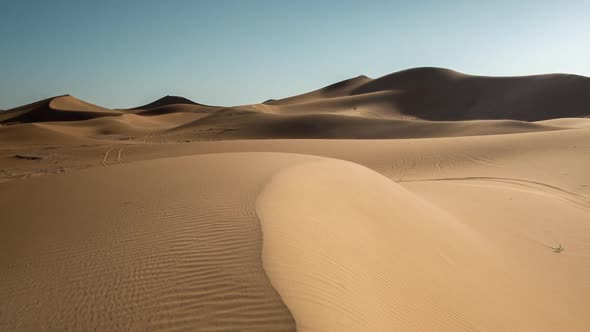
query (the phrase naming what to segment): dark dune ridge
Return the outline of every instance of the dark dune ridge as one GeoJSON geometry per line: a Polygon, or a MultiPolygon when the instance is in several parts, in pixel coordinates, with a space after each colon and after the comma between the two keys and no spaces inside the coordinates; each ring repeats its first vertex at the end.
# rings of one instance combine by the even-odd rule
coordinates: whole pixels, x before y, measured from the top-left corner
{"type": "Polygon", "coordinates": [[[153,102],[140,106],[128,109],[122,109],[125,111],[137,114],[150,115],[154,115],[174,112],[197,111],[203,109],[210,109],[219,107],[201,104],[180,96],[175,96],[167,95],[153,102]]]}
{"type": "Polygon", "coordinates": [[[173,104],[179,104],[198,105],[198,103],[186,98],[179,96],[175,96],[167,95],[157,100],[147,104],[138,107],[130,108],[130,110],[141,109],[150,109],[173,104]]]}

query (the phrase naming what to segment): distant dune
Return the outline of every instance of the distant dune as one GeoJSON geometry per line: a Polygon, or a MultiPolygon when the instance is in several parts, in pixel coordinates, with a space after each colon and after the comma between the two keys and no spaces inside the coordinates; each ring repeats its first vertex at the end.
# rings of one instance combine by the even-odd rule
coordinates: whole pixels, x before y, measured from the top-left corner
{"type": "MultiPolygon", "coordinates": [[[[443,137],[449,135],[451,124],[418,121],[501,120],[536,121],[560,118],[590,116],[590,100],[587,93],[590,89],[590,78],[574,75],[556,74],[521,77],[492,77],[470,76],[446,69],[434,68],[415,68],[373,79],[361,76],[333,84],[324,88],[304,94],[253,105],[222,107],[202,105],[185,98],[176,96],[166,96],[148,104],[126,110],[111,110],[87,103],[70,96],[62,96],[48,99],[3,112],[0,116],[0,123],[16,123],[87,120],[92,118],[130,113],[145,116],[161,115],[173,113],[195,113],[203,115],[202,119],[195,121],[191,116],[177,130],[192,128],[189,135],[191,139],[288,138],[396,138],[443,137]],[[408,126],[400,125],[401,120],[412,120],[408,126]]],[[[549,127],[501,121],[481,123],[482,127],[472,124],[458,125],[457,135],[486,135],[496,133],[491,127],[496,128],[498,133],[524,132],[556,129],[549,127]]],[[[172,135],[169,127],[159,132],[155,131],[154,135],[172,135]]]]}
{"type": "Polygon", "coordinates": [[[178,96],[173,96],[167,95],[157,100],[152,102],[145,105],[140,106],[130,109],[149,109],[175,104],[177,104],[198,105],[198,104],[186,98],[178,96]]]}
{"type": "Polygon", "coordinates": [[[301,103],[319,99],[339,97],[350,95],[355,89],[373,80],[366,76],[362,75],[350,79],[335,83],[323,88],[307,93],[287,98],[269,101],[264,103],[271,105],[280,105],[301,103]]]}
{"type": "Polygon", "coordinates": [[[416,68],[398,72],[375,79],[370,79],[364,76],[340,82],[310,93],[274,101],[267,103],[273,105],[298,104],[326,98],[353,96],[358,97],[368,94],[386,91],[390,94],[379,95],[381,99],[388,104],[384,107],[408,116],[428,120],[469,120],[492,119],[509,119],[527,121],[536,121],[554,118],[585,116],[589,114],[590,101],[587,92],[590,88],[590,78],[575,75],[557,74],[517,77],[494,77],[472,76],[441,68],[416,68]]]}
{"type": "Polygon", "coordinates": [[[112,110],[88,103],[69,95],[50,98],[30,104],[22,106],[5,111],[0,114],[0,123],[22,123],[35,122],[58,121],[74,121],[90,119],[105,116],[121,115],[121,112],[112,110]]]}
{"type": "Polygon", "coordinates": [[[202,105],[182,97],[168,96],[132,109],[108,109],[65,95],[0,112],[0,331],[352,331],[587,331],[590,321],[590,78],[561,74],[520,77],[480,77],[438,68],[415,68],[376,78],[360,76],[307,93],[257,104],[228,107],[202,105]]]}
{"type": "Polygon", "coordinates": [[[565,117],[577,117],[587,115],[589,103],[587,91],[590,87],[590,78],[573,75],[558,74],[516,77],[492,77],[470,76],[444,69],[432,68],[416,68],[388,75],[367,83],[352,91],[354,95],[386,90],[400,91],[399,95],[392,100],[393,104],[401,109],[403,113],[430,120],[508,119],[534,121],[565,117]]]}
{"type": "Polygon", "coordinates": [[[171,113],[192,112],[210,112],[220,107],[218,107],[205,105],[197,103],[183,97],[175,96],[165,96],[155,101],[145,105],[129,109],[125,111],[143,115],[158,115],[171,113]]]}

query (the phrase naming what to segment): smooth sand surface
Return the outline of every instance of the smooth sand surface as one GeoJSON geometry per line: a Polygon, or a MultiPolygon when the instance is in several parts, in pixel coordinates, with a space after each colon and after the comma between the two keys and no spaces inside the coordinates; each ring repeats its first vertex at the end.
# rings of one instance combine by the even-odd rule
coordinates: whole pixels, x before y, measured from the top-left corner
{"type": "Polygon", "coordinates": [[[205,106],[181,97],[167,96],[149,104],[127,110],[110,110],[65,95],[0,112],[0,331],[60,330],[325,331],[587,331],[590,325],[590,131],[588,78],[561,74],[509,78],[477,77],[437,68],[417,68],[374,79],[360,76],[305,94],[258,104],[232,107],[205,106]]]}

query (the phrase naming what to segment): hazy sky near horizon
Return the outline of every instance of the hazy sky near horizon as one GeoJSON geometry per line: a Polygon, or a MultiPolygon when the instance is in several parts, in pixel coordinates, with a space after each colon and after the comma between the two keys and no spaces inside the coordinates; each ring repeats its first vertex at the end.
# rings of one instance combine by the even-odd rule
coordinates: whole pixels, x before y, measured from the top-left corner
{"type": "Polygon", "coordinates": [[[590,1],[547,1],[543,0],[495,1],[261,1],[254,0],[170,1],[59,1],[0,1],[0,109],[6,109],[56,95],[71,94],[81,99],[107,107],[120,108],[140,105],[166,95],[181,95],[200,103],[220,105],[234,105],[260,102],[305,92],[361,74],[376,77],[411,67],[430,66],[444,67],[471,74],[488,75],[523,75],[556,72],[564,72],[590,76],[590,1]]]}

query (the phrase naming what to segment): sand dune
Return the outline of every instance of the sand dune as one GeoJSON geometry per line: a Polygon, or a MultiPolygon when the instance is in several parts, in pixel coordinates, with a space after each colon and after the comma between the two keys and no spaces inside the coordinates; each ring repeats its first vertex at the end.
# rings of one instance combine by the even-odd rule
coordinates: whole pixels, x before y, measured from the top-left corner
{"type": "Polygon", "coordinates": [[[187,122],[201,118],[203,115],[182,112],[184,113],[173,113],[147,117],[133,114],[126,114],[116,117],[106,117],[93,119],[84,121],[68,122],[56,122],[37,124],[38,125],[66,134],[84,137],[97,138],[105,138],[132,137],[145,135],[155,131],[159,131],[177,127],[187,122]]]}
{"type": "Polygon", "coordinates": [[[66,121],[72,121],[83,120],[105,116],[121,115],[121,112],[108,109],[85,102],[69,95],[64,95],[43,100],[38,102],[15,108],[5,111],[0,114],[0,123],[21,122],[66,121]]]}
{"type": "MultiPolygon", "coordinates": [[[[276,330],[293,328],[281,302],[272,302],[266,292],[250,286],[242,293],[228,286],[233,284],[247,285],[254,280],[235,279],[250,273],[231,269],[233,256],[227,250],[249,251],[239,237],[248,237],[248,243],[256,243],[256,236],[240,227],[256,227],[255,210],[262,223],[263,251],[251,256],[262,260],[270,281],[292,313],[299,330],[426,330],[516,329],[526,331],[578,330],[587,323],[589,265],[587,218],[590,212],[590,201],[578,185],[590,181],[584,167],[589,160],[571,158],[590,151],[590,146],[580,146],[580,150],[562,148],[588,138],[588,131],[555,131],[543,145],[545,133],[531,134],[518,146],[497,150],[519,140],[519,135],[503,135],[507,140],[494,144],[491,136],[466,144],[463,138],[420,140],[410,146],[384,141],[362,141],[329,147],[338,141],[324,141],[307,149],[318,154],[343,153],[377,170],[397,160],[415,164],[414,173],[398,181],[403,187],[357,164],[302,155],[245,153],[173,158],[91,170],[67,175],[0,184],[5,219],[2,258],[11,268],[1,287],[4,297],[18,299],[16,304],[2,310],[10,317],[24,317],[23,321],[4,320],[5,326],[98,327],[106,329],[152,328],[167,329],[190,328],[204,330],[213,325],[222,330],[243,327],[276,330]],[[475,196],[490,198],[486,219],[479,216],[481,207],[463,203],[475,196]],[[250,301],[259,297],[268,307],[249,302],[250,313],[232,314],[232,304],[244,311],[241,295],[250,301]],[[70,189],[50,201],[45,197],[62,186],[70,189]],[[223,269],[232,281],[226,288],[216,271],[223,269]],[[23,210],[13,202],[25,199],[35,209],[23,210]],[[483,156],[457,159],[455,155],[476,151],[483,156]],[[33,298],[39,302],[37,309],[20,309],[33,298]],[[550,247],[562,243],[567,251],[556,255],[550,247]],[[67,311],[82,300],[87,311],[67,311]],[[101,204],[84,204],[90,186],[93,199],[101,204]],[[74,287],[62,283],[80,278],[87,280],[74,287]],[[568,177],[553,173],[557,162],[568,177]],[[508,175],[531,180],[519,181],[501,179],[508,175]],[[527,161],[541,166],[528,173],[527,161]],[[209,301],[202,293],[207,289],[213,292],[209,301]],[[208,235],[207,228],[226,233],[208,235]],[[216,253],[211,259],[193,255],[216,253]],[[512,207],[502,212],[494,212],[500,206],[512,207]],[[25,238],[35,244],[22,247],[25,238]],[[529,147],[537,142],[542,143],[537,150],[529,147]],[[456,174],[467,175],[465,179],[452,178],[456,174]],[[41,317],[60,317],[49,322],[41,317]],[[229,304],[215,298],[233,299],[229,304]],[[556,161],[554,150],[562,153],[556,161]],[[556,301],[563,310],[555,311],[556,301]],[[439,157],[438,164],[429,159],[439,157]]],[[[243,144],[232,144],[247,151],[243,144]]]]}
{"type": "Polygon", "coordinates": [[[173,96],[167,95],[157,100],[147,104],[133,108],[130,110],[139,109],[150,109],[159,107],[164,106],[176,104],[195,105],[200,105],[195,102],[189,99],[179,96],[173,96]]]}
{"type": "Polygon", "coordinates": [[[110,110],[65,95],[0,112],[0,331],[52,330],[351,331],[586,331],[590,325],[590,160],[589,78],[560,74],[523,77],[478,77],[438,68],[417,68],[374,79],[361,76],[304,94],[259,104],[224,107],[201,105],[182,97],[168,96],[137,108],[110,110]]]}
{"type": "Polygon", "coordinates": [[[79,145],[89,143],[94,143],[90,140],[87,141],[73,133],[63,132],[57,132],[46,127],[45,123],[27,123],[10,126],[0,127],[0,139],[3,147],[13,146],[18,147],[23,144],[30,145],[79,145]]]}
{"type": "Polygon", "coordinates": [[[208,106],[204,105],[174,104],[170,104],[168,105],[164,105],[157,107],[147,109],[143,109],[135,111],[132,113],[146,116],[151,115],[161,115],[173,113],[202,113],[207,114],[215,111],[219,109],[218,107],[208,106]]]}
{"type": "Polygon", "coordinates": [[[564,117],[576,117],[588,115],[588,98],[587,92],[590,88],[590,79],[582,76],[558,74],[518,77],[492,77],[470,76],[444,69],[434,68],[417,68],[391,74],[369,82],[355,89],[351,94],[361,94],[386,90],[403,91],[391,101],[405,114],[412,115],[422,119],[433,120],[503,119],[533,121],[564,117]]]}
{"type": "MultiPolygon", "coordinates": [[[[498,122],[464,123],[457,125],[439,121],[476,120],[503,120],[530,121],[589,116],[587,92],[590,88],[590,79],[582,76],[558,74],[518,77],[489,77],[471,76],[441,68],[415,68],[372,79],[362,75],[309,93],[253,105],[221,107],[203,105],[179,96],[166,96],[151,103],[127,110],[110,110],[81,101],[71,96],[56,97],[3,112],[0,116],[0,123],[11,123],[83,120],[111,115],[122,115],[130,113],[143,116],[192,113],[200,115],[198,120],[190,116],[175,128],[165,127],[149,127],[150,136],[166,136],[173,132],[181,131],[191,139],[310,138],[356,138],[360,139],[438,137],[465,135],[484,135],[559,129],[564,127],[541,123],[533,124],[502,121],[498,122]]],[[[137,132],[131,130],[129,137],[136,136],[137,132]]]]}
{"type": "Polygon", "coordinates": [[[289,312],[267,280],[261,266],[261,234],[253,206],[254,194],[271,171],[291,162],[290,156],[246,155],[216,155],[152,161],[142,164],[89,170],[68,176],[29,180],[25,187],[16,182],[2,184],[0,191],[3,216],[0,260],[4,269],[0,289],[1,297],[12,301],[1,301],[0,329],[38,330],[42,327],[51,330],[75,329],[80,330],[98,329],[107,330],[186,329],[203,331],[234,330],[292,330],[294,324],[289,312]],[[23,211],[15,202],[27,200],[29,208],[23,211]],[[56,188],[68,187],[67,191],[56,193],[56,188]],[[87,204],[89,198],[97,204],[87,204]]]}
{"type": "Polygon", "coordinates": [[[165,137],[189,137],[193,139],[204,138],[245,139],[266,138],[332,138],[349,139],[353,138],[362,139],[409,138],[443,137],[488,135],[540,131],[558,130],[563,128],[554,126],[509,120],[468,121],[460,122],[442,122],[397,120],[367,117],[356,117],[334,114],[277,115],[257,112],[228,109],[223,112],[218,112],[211,115],[169,130],[161,134],[165,137]]]}
{"type": "Polygon", "coordinates": [[[509,330],[528,331],[583,330],[590,322],[586,309],[590,299],[590,289],[586,286],[589,275],[588,254],[590,199],[539,183],[499,178],[461,178],[402,183],[409,191],[385,178],[353,164],[326,160],[293,167],[276,175],[260,196],[257,204],[264,235],[263,260],[271,281],[293,314],[301,331],[395,331],[424,331],[509,330]],[[569,242],[570,256],[559,260],[553,248],[569,242]],[[509,210],[496,212],[499,204],[509,210]],[[410,192],[421,194],[426,200],[410,192]],[[476,202],[470,197],[481,197],[476,202]]]}
{"type": "Polygon", "coordinates": [[[360,76],[339,82],[335,83],[323,88],[310,92],[290,97],[277,100],[271,100],[264,102],[264,104],[275,105],[295,104],[320,99],[346,96],[351,94],[354,90],[372,80],[372,79],[361,74],[360,76]]]}
{"type": "Polygon", "coordinates": [[[148,104],[125,110],[124,111],[136,114],[147,115],[158,115],[183,112],[194,112],[198,113],[205,112],[213,112],[221,107],[211,106],[196,103],[186,98],[178,96],[166,96],[148,104]]]}
{"type": "Polygon", "coordinates": [[[398,72],[375,79],[370,79],[363,76],[349,80],[306,94],[268,102],[269,105],[290,105],[337,97],[356,96],[380,92],[390,92],[382,95],[382,103],[387,103],[389,108],[406,116],[429,120],[509,119],[528,121],[535,121],[555,118],[587,116],[589,104],[587,92],[590,88],[590,78],[575,75],[557,74],[517,77],[494,77],[472,76],[441,68],[416,68],[398,72]]]}
{"type": "Polygon", "coordinates": [[[300,103],[277,106],[269,105],[251,105],[252,109],[269,113],[290,115],[305,114],[338,114],[362,117],[371,117],[397,119],[415,119],[415,117],[408,116],[401,113],[390,101],[393,95],[398,92],[386,91],[358,95],[337,97],[322,99],[318,99],[300,103]]]}

